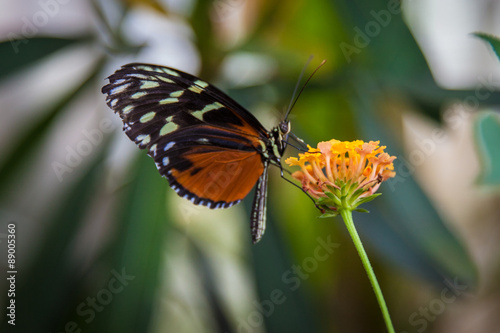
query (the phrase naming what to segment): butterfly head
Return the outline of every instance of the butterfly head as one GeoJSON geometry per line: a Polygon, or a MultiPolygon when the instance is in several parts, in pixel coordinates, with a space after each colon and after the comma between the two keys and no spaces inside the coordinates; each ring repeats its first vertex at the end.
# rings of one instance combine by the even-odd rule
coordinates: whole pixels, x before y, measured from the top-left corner
{"type": "Polygon", "coordinates": [[[286,120],[284,120],[279,123],[279,130],[281,133],[281,134],[285,139],[286,141],[286,138],[291,129],[291,125],[290,121],[286,120]]]}
{"type": "Polygon", "coordinates": [[[271,163],[278,165],[280,165],[280,160],[284,152],[286,145],[286,141],[288,137],[291,127],[290,121],[285,120],[280,122],[278,126],[274,127],[269,134],[270,138],[267,149],[271,158],[271,163]]]}

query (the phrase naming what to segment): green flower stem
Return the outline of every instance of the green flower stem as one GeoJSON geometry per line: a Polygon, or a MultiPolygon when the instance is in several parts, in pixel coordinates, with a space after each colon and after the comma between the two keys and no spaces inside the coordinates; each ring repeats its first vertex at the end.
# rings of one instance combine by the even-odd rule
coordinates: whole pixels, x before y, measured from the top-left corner
{"type": "Polygon", "coordinates": [[[395,333],[390,317],[383,295],[374,272],[355,227],[352,217],[352,211],[349,209],[339,209],[341,215],[349,232],[360,257],[369,279],[372,285],[384,318],[387,328],[390,333],[395,333]]]}

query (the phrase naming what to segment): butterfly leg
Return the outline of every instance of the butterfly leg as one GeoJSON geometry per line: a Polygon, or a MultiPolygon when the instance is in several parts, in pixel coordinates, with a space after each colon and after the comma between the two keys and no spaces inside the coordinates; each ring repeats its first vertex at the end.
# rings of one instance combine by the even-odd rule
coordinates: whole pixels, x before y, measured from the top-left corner
{"type": "Polygon", "coordinates": [[[289,145],[290,146],[296,149],[301,152],[306,152],[308,151],[308,147],[304,140],[303,140],[295,135],[294,133],[290,132],[288,135],[296,141],[299,145],[295,145],[286,140],[284,140],[285,147],[289,145]]]}

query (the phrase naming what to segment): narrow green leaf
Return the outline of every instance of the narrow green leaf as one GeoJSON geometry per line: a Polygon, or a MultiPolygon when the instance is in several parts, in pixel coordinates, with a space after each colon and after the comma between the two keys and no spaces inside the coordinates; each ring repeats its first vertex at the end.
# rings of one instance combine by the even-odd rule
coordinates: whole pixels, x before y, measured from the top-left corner
{"type": "Polygon", "coordinates": [[[376,193],[372,195],[361,199],[359,200],[358,201],[359,206],[361,204],[366,203],[371,201],[382,194],[383,193],[376,193]]]}
{"type": "Polygon", "coordinates": [[[478,116],[475,122],[475,135],[476,143],[479,155],[480,155],[481,167],[480,175],[478,179],[479,183],[483,185],[500,185],[500,150],[498,146],[500,142],[500,122],[498,114],[491,112],[481,112],[478,116]]]}
{"type": "Polygon", "coordinates": [[[330,199],[331,198],[320,197],[317,201],[316,203],[320,206],[335,206],[338,201],[338,199],[334,200],[330,199]]]}
{"type": "Polygon", "coordinates": [[[339,213],[337,212],[327,212],[329,213],[324,213],[317,218],[324,218],[335,217],[339,215],[339,213]]]}
{"type": "Polygon", "coordinates": [[[499,37],[484,33],[480,32],[475,32],[477,33],[473,33],[473,35],[480,38],[485,41],[489,43],[498,58],[500,59],[500,41],[499,37]]]}
{"type": "Polygon", "coordinates": [[[339,197],[338,199],[332,192],[327,191],[323,192],[333,201],[335,202],[339,201],[339,197]]]}

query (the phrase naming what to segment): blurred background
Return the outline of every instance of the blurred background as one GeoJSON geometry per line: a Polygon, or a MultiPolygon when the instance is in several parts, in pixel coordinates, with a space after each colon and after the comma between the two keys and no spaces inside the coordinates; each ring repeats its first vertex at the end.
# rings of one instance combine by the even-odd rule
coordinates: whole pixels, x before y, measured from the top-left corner
{"type": "Polygon", "coordinates": [[[500,35],[500,3],[496,1],[298,0],[131,1],[25,0],[0,2],[0,271],[1,332],[385,332],[385,326],[370,284],[341,219],[322,219],[306,196],[281,179],[277,169],[270,172],[267,231],[261,243],[251,245],[249,226],[251,196],[235,208],[213,211],[179,198],[158,173],[152,160],[122,133],[120,119],[107,107],[100,91],[108,76],[126,62],[147,62],[179,68],[217,85],[253,113],[269,129],[282,119],[300,72],[311,54],[315,57],[305,72],[308,76],[324,58],[327,62],[312,79],[291,114],[293,132],[313,146],[324,140],[379,140],[396,159],[396,178],[381,185],[382,197],[365,206],[371,213],[353,215],[378,277],[397,332],[500,332],[500,151],[499,91],[500,83],[499,41],[491,37],[471,35],[476,32],[500,35]],[[8,296],[7,233],[13,223],[16,231],[16,271],[15,297],[8,296]],[[5,309],[13,297],[16,305],[15,326],[10,325],[5,309]]]}

